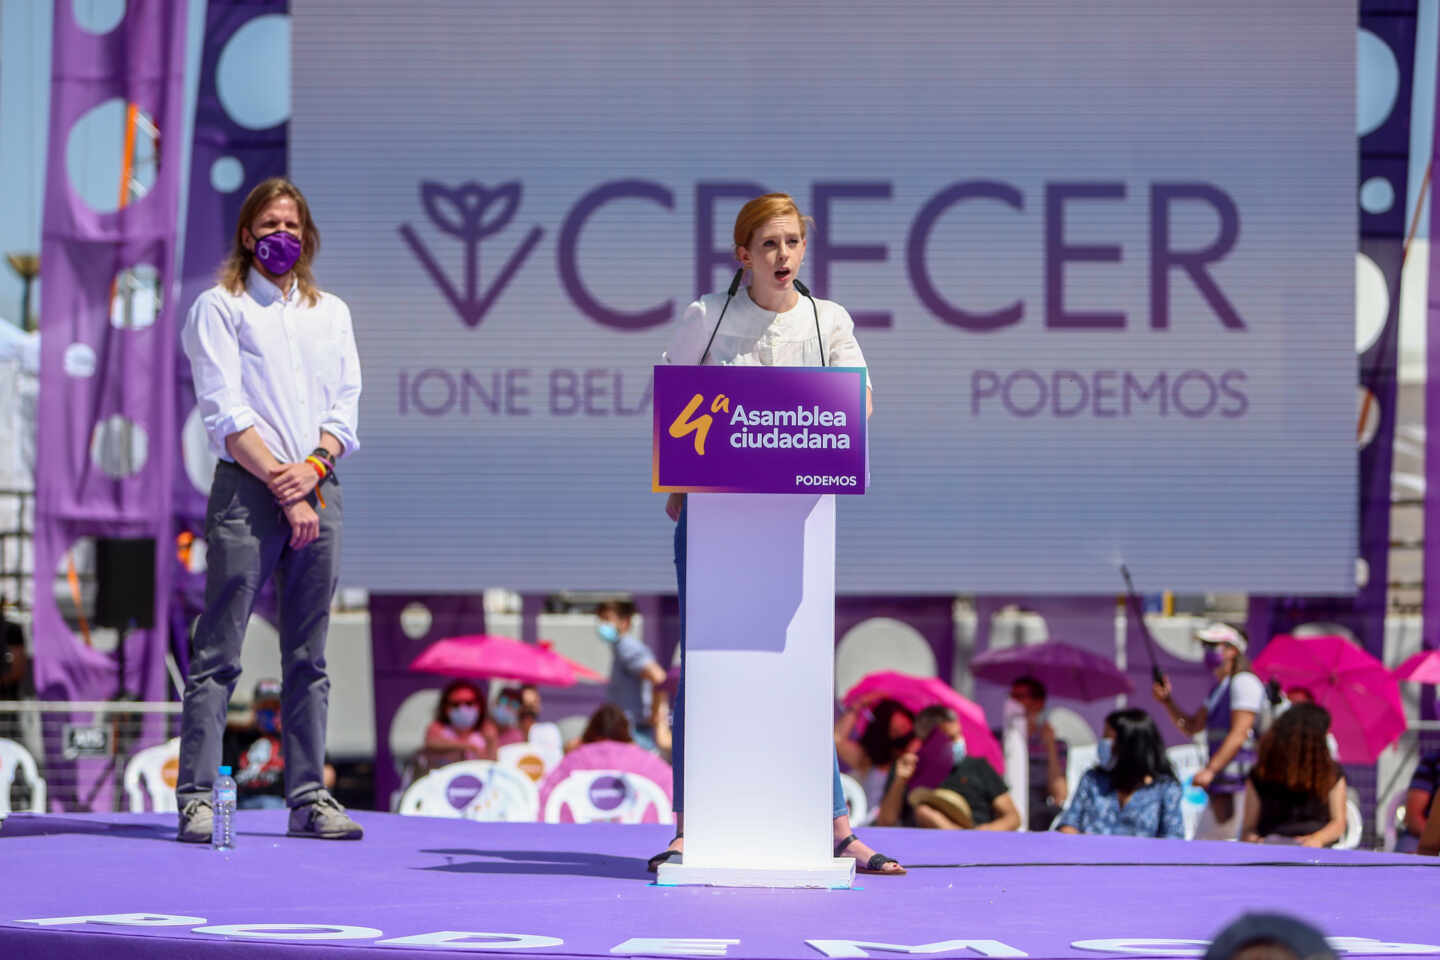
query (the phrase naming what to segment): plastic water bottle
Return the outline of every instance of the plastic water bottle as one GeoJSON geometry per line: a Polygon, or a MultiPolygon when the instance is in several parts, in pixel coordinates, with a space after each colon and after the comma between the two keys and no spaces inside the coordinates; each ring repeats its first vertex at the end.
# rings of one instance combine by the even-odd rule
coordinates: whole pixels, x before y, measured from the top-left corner
{"type": "Polygon", "coordinates": [[[218,767],[218,776],[212,787],[213,828],[212,837],[212,849],[218,851],[232,851],[234,847],[234,814],[236,807],[237,789],[235,781],[231,778],[232,767],[223,765],[218,767]]]}

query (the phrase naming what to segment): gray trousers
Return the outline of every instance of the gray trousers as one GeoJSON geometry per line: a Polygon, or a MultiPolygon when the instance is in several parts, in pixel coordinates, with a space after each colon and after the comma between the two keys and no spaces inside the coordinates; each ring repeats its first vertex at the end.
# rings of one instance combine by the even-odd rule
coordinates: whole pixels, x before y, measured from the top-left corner
{"type": "Polygon", "coordinates": [[[281,725],[287,803],[292,807],[308,803],[322,787],[329,686],[324,654],[331,600],[337,585],[344,499],[338,481],[326,482],[321,488],[327,507],[317,510],[320,520],[318,539],[298,551],[289,547],[290,526],[265,484],[234,463],[219,462],[207,505],[207,562],[205,610],[193,630],[189,670],[184,695],[177,791],[179,807],[196,798],[208,799],[220,762],[228,701],[241,671],[241,648],[257,592],[274,573],[279,575],[278,586],[283,695],[281,725]]]}

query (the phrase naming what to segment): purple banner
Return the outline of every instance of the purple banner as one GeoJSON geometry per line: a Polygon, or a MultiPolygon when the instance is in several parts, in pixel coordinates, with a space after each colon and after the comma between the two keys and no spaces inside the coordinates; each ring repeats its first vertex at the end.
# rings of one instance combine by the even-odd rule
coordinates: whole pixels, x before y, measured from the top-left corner
{"type": "MultiPolygon", "coordinates": [[[[1431,200],[1428,228],[1430,238],[1427,304],[1427,329],[1425,409],[1425,468],[1423,526],[1422,609],[1423,648],[1429,650],[1440,648],[1440,497],[1436,496],[1440,488],[1440,377],[1434,374],[1440,367],[1440,248],[1432,239],[1440,234],[1440,206],[1431,200]]],[[[1421,720],[1435,720],[1439,714],[1435,686],[1424,685],[1422,689],[1421,720]]],[[[1436,162],[1440,157],[1440,111],[1437,112],[1429,162],[1432,181],[1436,162]]],[[[1440,82],[1435,93],[1440,97],[1440,82]]]]}
{"type": "Polygon", "coordinates": [[[662,492],[759,493],[826,493],[864,494],[869,476],[865,425],[866,371],[862,368],[826,368],[659,365],[654,370],[653,490],[662,492]]]}
{"type": "MultiPolygon", "coordinates": [[[[184,250],[181,264],[179,309],[182,317],[200,293],[214,284],[217,268],[228,251],[240,207],[250,190],[265,178],[285,174],[288,121],[260,130],[241,123],[228,111],[218,89],[221,57],[240,31],[259,17],[288,14],[289,0],[210,0],[207,6],[192,148],[184,250]]],[[[198,412],[189,362],[177,338],[174,344],[176,424],[181,425],[181,453],[173,469],[174,511],[178,535],[203,540],[205,511],[214,460],[198,412]]],[[[187,669],[189,625],[203,608],[205,569],[183,548],[177,561],[171,613],[171,643],[182,670],[187,669]]],[[[256,606],[256,613],[274,620],[275,596],[273,582],[263,585],[256,606]]]]}
{"type": "MultiPolygon", "coordinates": [[[[147,699],[166,699],[164,608],[172,567],[170,483],[176,452],[173,377],[177,324],[172,296],[179,191],[187,3],[182,0],[131,0],[118,24],[98,35],[77,23],[71,3],[55,4],[49,131],[42,251],[44,292],[37,467],[34,628],[36,685],[43,699],[105,700],[121,691],[147,699]],[[71,566],[72,551],[84,537],[154,538],[157,542],[154,603],[157,629],[122,632],[121,656],[100,652],[70,628],[57,602],[55,575],[71,566]],[[67,162],[73,136],[84,126],[90,151],[108,151],[121,172],[108,206],[78,193],[67,162]]],[[[51,792],[52,807],[106,808],[110,803],[110,764],[47,758],[52,778],[60,767],[74,766],[75,774],[51,779],[67,788],[51,792]]]]}

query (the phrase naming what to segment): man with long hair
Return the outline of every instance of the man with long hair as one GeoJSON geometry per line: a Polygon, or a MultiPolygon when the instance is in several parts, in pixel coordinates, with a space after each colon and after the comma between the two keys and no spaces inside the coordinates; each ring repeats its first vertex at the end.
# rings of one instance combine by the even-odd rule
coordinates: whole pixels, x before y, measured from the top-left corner
{"type": "Polygon", "coordinates": [[[281,729],[290,836],[356,840],[363,832],[323,787],[328,682],[324,656],[330,606],[337,579],[344,501],[334,465],[358,447],[356,428],[361,379],[350,314],[344,301],[316,287],[311,269],[320,238],[301,191],[282,177],[259,183],[242,205],[230,254],[220,268],[218,283],[198,297],[185,322],[182,344],[191,363],[199,409],[218,460],[207,507],[207,570],[205,610],[195,625],[184,697],[178,791],[180,841],[209,842],[214,819],[209,796],[219,761],[227,703],[241,670],[241,647],[255,596],[272,574],[278,575],[282,682],[281,729]]]}

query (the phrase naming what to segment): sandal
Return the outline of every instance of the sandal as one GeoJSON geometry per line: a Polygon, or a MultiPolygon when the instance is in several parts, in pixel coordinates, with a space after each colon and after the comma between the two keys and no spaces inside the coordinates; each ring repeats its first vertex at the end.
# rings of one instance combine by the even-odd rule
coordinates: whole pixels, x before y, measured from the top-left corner
{"type": "MultiPolygon", "coordinates": [[[[857,859],[857,871],[862,873],[895,876],[903,875],[907,872],[896,859],[875,852],[864,864],[860,863],[857,859]],[[884,866],[890,863],[894,863],[901,868],[896,871],[885,871],[884,866]]],[[[852,833],[837,844],[834,851],[834,856],[839,857],[854,843],[858,841],[858,837],[852,833]]]]}
{"type": "MultiPolygon", "coordinates": [[[[647,863],[647,871],[653,873],[657,873],[660,865],[682,856],[683,851],[671,849],[668,849],[650,858],[647,863]]],[[[677,833],[671,842],[677,839],[683,838],[683,833],[677,833]]]]}

